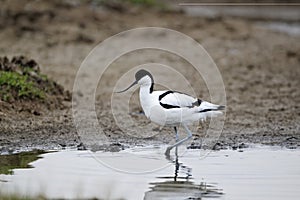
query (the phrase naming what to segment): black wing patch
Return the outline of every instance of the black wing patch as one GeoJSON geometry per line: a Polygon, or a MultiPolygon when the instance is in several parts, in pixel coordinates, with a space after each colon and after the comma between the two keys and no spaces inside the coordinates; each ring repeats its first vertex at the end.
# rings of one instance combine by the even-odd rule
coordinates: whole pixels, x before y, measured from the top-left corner
{"type": "MultiPolygon", "coordinates": [[[[163,108],[168,109],[176,108],[180,108],[181,107],[173,105],[167,104],[163,104],[165,103],[160,102],[160,104],[163,108]]],[[[174,93],[173,91],[168,91],[164,93],[159,96],[159,101],[161,101],[165,96],[169,94],[174,93]]]]}
{"type": "Polygon", "coordinates": [[[163,98],[167,95],[175,92],[171,91],[168,91],[164,93],[159,96],[159,101],[163,100],[161,99],[163,98]]]}
{"type": "Polygon", "coordinates": [[[212,111],[219,111],[216,109],[205,109],[198,112],[200,113],[212,111]]]}
{"type": "Polygon", "coordinates": [[[193,102],[191,106],[187,106],[190,108],[196,107],[201,106],[199,105],[203,102],[202,101],[201,99],[197,99],[197,101],[193,102]]]}
{"type": "Polygon", "coordinates": [[[176,106],[162,103],[160,101],[160,104],[163,108],[168,109],[176,108],[180,108],[180,106],[176,106]]]}
{"type": "Polygon", "coordinates": [[[218,111],[226,109],[225,108],[225,106],[218,106],[217,108],[213,109],[205,109],[198,112],[200,113],[212,111],[218,111]]]}
{"type": "Polygon", "coordinates": [[[192,102],[189,103],[183,106],[184,105],[179,106],[181,105],[175,105],[177,104],[174,105],[166,103],[162,103],[161,100],[169,94],[176,93],[188,96],[189,95],[187,95],[183,93],[172,91],[167,91],[165,92],[159,96],[159,101],[161,106],[166,109],[178,108],[185,107],[191,108],[195,107],[200,106],[200,105],[202,102],[202,100],[198,99],[196,101],[192,102]]]}

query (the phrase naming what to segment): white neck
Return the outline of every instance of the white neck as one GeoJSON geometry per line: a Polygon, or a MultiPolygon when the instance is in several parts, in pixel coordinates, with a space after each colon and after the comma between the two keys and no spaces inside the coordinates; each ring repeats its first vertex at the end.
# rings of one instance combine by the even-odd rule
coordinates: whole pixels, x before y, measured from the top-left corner
{"type": "Polygon", "coordinates": [[[152,99],[152,97],[150,91],[152,84],[144,84],[140,86],[140,90],[139,95],[141,105],[146,116],[149,117],[151,107],[150,109],[150,107],[152,99]]]}

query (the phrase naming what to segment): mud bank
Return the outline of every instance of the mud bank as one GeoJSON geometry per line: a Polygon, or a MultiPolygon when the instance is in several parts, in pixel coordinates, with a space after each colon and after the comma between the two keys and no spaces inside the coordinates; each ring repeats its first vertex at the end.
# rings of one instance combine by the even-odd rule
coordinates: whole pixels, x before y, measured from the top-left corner
{"type": "MultiPolygon", "coordinates": [[[[257,143],[282,146],[290,148],[299,148],[300,142],[300,113],[299,109],[300,95],[300,67],[300,55],[299,36],[271,30],[258,23],[260,19],[250,20],[243,18],[220,17],[210,18],[195,16],[188,16],[179,11],[165,10],[134,5],[98,5],[85,2],[81,3],[70,3],[66,1],[4,1],[1,7],[0,28],[0,55],[10,57],[21,54],[34,59],[39,63],[41,72],[45,74],[68,90],[72,91],[75,75],[82,61],[97,44],[112,35],[133,28],[147,26],[155,26],[173,29],[181,32],[195,39],[206,49],[217,65],[222,75],[227,95],[227,110],[225,126],[215,149],[230,148],[234,149],[246,147],[248,143],[257,143]]],[[[40,108],[27,111],[19,110],[13,103],[1,101],[0,122],[0,152],[12,152],[17,150],[38,149],[84,148],[73,124],[71,105],[68,101],[55,105],[52,109],[44,110],[40,108]]],[[[143,63],[156,61],[177,68],[181,67],[184,76],[193,80],[192,84],[198,96],[206,100],[210,98],[204,82],[198,77],[193,77],[194,70],[183,60],[173,55],[165,55],[160,52],[134,52],[115,61],[112,65],[112,70],[108,71],[104,75],[100,82],[96,96],[97,103],[96,107],[99,121],[111,143],[108,150],[117,151],[134,145],[164,144],[174,140],[172,129],[165,128],[161,130],[155,124],[149,134],[156,135],[146,140],[128,137],[116,124],[112,115],[109,104],[112,90],[117,80],[125,70],[143,63]],[[100,84],[105,85],[105,90],[101,89],[100,84]]],[[[195,132],[193,139],[188,146],[198,148],[205,129],[205,125],[195,132]]],[[[132,104],[132,112],[140,112],[139,102],[134,100],[132,104]]],[[[151,123],[141,115],[138,119],[141,125],[151,123]]],[[[180,83],[172,83],[172,88],[181,89],[180,83]]],[[[136,129],[131,129],[131,134],[135,134],[136,129]]],[[[267,24],[268,20],[264,19],[262,24],[267,24]]]]}

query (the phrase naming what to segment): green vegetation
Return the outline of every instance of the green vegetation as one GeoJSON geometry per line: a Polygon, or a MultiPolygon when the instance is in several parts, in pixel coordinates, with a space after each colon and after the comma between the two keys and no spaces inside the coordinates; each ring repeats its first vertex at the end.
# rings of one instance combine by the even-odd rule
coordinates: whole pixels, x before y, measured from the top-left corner
{"type": "MultiPolygon", "coordinates": [[[[40,155],[46,152],[39,150],[35,150],[37,151],[28,152],[24,152],[16,154],[6,155],[0,155],[0,174],[5,174],[9,175],[13,174],[13,169],[22,168],[31,168],[30,163],[40,158],[40,155]]],[[[39,195],[35,197],[32,197],[20,195],[17,192],[13,194],[6,194],[0,189],[0,200],[24,200],[39,199],[41,200],[46,199],[43,195],[39,195]]]]}
{"type": "Polygon", "coordinates": [[[32,167],[28,164],[38,159],[40,154],[45,153],[46,152],[38,150],[37,151],[27,152],[23,152],[18,154],[4,155],[0,155],[0,174],[13,174],[12,169],[21,168],[28,168],[32,167]]]}
{"type": "Polygon", "coordinates": [[[35,198],[23,196],[16,194],[9,195],[1,194],[1,191],[0,193],[0,200],[31,200],[35,199],[36,200],[42,200],[46,199],[45,197],[41,196],[33,197],[35,198]]]}
{"type": "Polygon", "coordinates": [[[150,6],[154,6],[158,4],[159,3],[155,0],[126,0],[130,2],[130,3],[144,5],[150,6]]]}
{"type": "MultiPolygon", "coordinates": [[[[17,110],[25,110],[34,112],[33,108],[37,106],[42,104],[46,105],[48,109],[56,107],[63,107],[63,100],[70,100],[71,96],[69,92],[65,91],[63,87],[40,72],[39,66],[35,60],[27,58],[23,56],[15,56],[10,59],[6,57],[0,57],[0,101],[6,101],[4,102],[14,103],[18,107],[17,110]]],[[[12,107],[13,110],[17,107],[12,107]]]]}
{"type": "Polygon", "coordinates": [[[166,9],[166,4],[164,2],[157,0],[126,0],[129,2],[133,4],[145,6],[158,8],[164,10],[166,9]]]}
{"type": "Polygon", "coordinates": [[[9,101],[12,97],[13,99],[13,92],[16,93],[16,96],[21,99],[44,99],[45,97],[45,92],[40,89],[37,86],[34,82],[30,80],[30,79],[26,72],[25,75],[20,75],[20,74],[16,72],[6,71],[0,71],[0,89],[1,87],[0,94],[0,98],[4,101],[9,101]]]}
{"type": "Polygon", "coordinates": [[[128,3],[131,4],[137,5],[144,6],[152,7],[162,9],[166,9],[166,4],[163,2],[159,0],[93,0],[92,2],[97,5],[112,6],[115,8],[116,8],[116,6],[119,8],[123,7],[123,9],[126,9],[126,4],[128,7],[128,3]]]}
{"type": "Polygon", "coordinates": [[[44,200],[48,198],[46,198],[42,195],[39,195],[35,197],[24,196],[17,194],[2,194],[0,189],[0,200],[44,200]]]}

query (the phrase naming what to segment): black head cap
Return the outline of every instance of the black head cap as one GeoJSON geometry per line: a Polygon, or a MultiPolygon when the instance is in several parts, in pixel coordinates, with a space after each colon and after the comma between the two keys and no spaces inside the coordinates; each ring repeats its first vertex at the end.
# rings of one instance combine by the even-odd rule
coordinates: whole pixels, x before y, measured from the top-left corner
{"type": "Polygon", "coordinates": [[[135,75],[136,80],[128,87],[125,89],[121,91],[115,92],[117,93],[121,93],[126,91],[132,87],[133,86],[137,84],[140,79],[146,76],[149,76],[151,79],[150,93],[154,92],[153,91],[153,89],[154,83],[152,75],[147,71],[142,69],[138,71],[135,75]]]}
{"type": "Polygon", "coordinates": [[[136,81],[138,81],[145,76],[147,76],[148,75],[151,79],[153,84],[154,82],[154,80],[151,74],[149,74],[151,73],[143,69],[139,70],[138,73],[137,71],[135,75],[136,81]]]}
{"type": "Polygon", "coordinates": [[[151,82],[150,93],[154,92],[153,91],[154,85],[154,81],[153,77],[150,72],[147,71],[143,69],[139,70],[138,73],[137,71],[135,75],[136,81],[138,81],[142,78],[148,75],[151,79],[151,82]]]}

